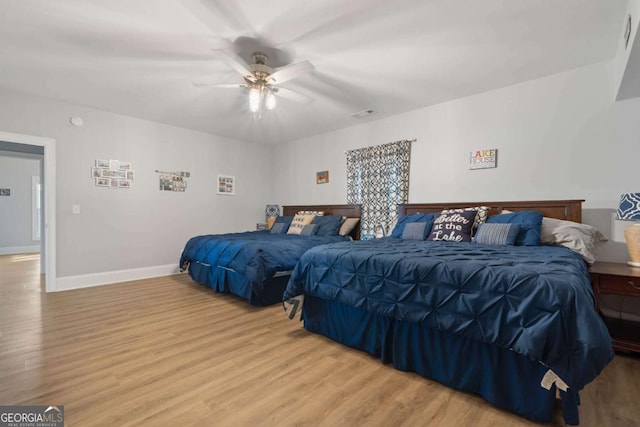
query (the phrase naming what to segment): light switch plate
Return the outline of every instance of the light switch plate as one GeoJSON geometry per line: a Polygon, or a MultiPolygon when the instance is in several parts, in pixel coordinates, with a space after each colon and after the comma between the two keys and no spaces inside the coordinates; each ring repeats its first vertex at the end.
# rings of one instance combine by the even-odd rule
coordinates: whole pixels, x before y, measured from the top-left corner
{"type": "Polygon", "coordinates": [[[80,205],[73,205],[72,208],[72,213],[75,214],[80,214],[80,205]]]}

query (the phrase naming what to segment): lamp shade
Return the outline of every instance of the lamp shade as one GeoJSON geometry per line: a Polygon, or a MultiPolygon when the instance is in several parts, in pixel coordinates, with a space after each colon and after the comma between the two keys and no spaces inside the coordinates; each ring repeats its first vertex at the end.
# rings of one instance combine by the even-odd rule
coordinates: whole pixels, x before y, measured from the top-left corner
{"type": "Polygon", "coordinates": [[[624,193],[621,197],[620,203],[616,213],[616,218],[620,220],[640,220],[640,193],[624,193]]]}
{"type": "Polygon", "coordinates": [[[276,204],[267,204],[266,207],[265,211],[266,217],[276,217],[280,215],[280,206],[276,204]]]}

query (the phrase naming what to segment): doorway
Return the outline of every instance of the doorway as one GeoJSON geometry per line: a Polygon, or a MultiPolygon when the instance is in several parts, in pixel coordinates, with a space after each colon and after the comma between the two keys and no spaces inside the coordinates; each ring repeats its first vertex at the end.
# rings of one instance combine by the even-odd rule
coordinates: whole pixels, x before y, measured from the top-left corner
{"type": "Polygon", "coordinates": [[[44,188],[43,208],[44,220],[44,226],[42,231],[40,252],[42,259],[41,270],[45,275],[45,288],[46,292],[51,292],[56,291],[56,231],[55,227],[56,223],[56,208],[55,204],[56,194],[56,162],[55,139],[43,137],[11,133],[0,131],[0,141],[4,141],[9,143],[22,145],[25,152],[29,152],[30,146],[44,147],[44,155],[42,181],[44,188]]]}

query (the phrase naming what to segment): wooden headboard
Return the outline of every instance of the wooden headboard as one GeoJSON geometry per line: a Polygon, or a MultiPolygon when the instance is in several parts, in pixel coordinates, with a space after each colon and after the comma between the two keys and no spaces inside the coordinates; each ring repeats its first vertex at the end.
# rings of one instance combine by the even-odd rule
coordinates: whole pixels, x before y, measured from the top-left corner
{"type": "MultiPolygon", "coordinates": [[[[283,215],[288,216],[292,216],[301,211],[322,211],[326,215],[339,215],[352,218],[361,218],[361,206],[359,205],[347,204],[349,205],[307,205],[283,206],[283,215]]],[[[355,240],[360,240],[360,223],[351,231],[350,236],[355,240]]]]}
{"type": "Polygon", "coordinates": [[[553,200],[549,201],[517,201],[495,202],[464,202],[442,203],[414,203],[402,204],[398,206],[398,213],[401,215],[409,215],[415,213],[437,213],[444,209],[452,209],[476,206],[486,206],[490,207],[489,215],[499,214],[503,210],[517,211],[528,210],[535,210],[547,217],[572,221],[581,223],[582,219],[582,203],[585,200],[553,200]]]}

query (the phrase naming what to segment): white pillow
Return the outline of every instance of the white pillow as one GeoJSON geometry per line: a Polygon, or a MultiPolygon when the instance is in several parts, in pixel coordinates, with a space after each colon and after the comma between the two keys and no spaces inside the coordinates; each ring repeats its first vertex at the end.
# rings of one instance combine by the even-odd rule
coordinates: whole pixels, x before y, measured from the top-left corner
{"type": "Polygon", "coordinates": [[[595,262],[595,258],[594,254],[597,247],[602,243],[609,239],[596,228],[592,226],[569,221],[543,217],[541,229],[541,243],[556,244],[564,246],[582,255],[585,261],[591,264],[595,262]]]}
{"type": "Polygon", "coordinates": [[[344,218],[338,234],[341,236],[346,236],[350,234],[352,230],[353,230],[360,220],[360,218],[344,218]]]}
{"type": "Polygon", "coordinates": [[[287,234],[295,234],[300,235],[305,225],[311,224],[314,219],[316,215],[312,213],[301,213],[301,212],[295,215],[287,232],[287,234]]]}

